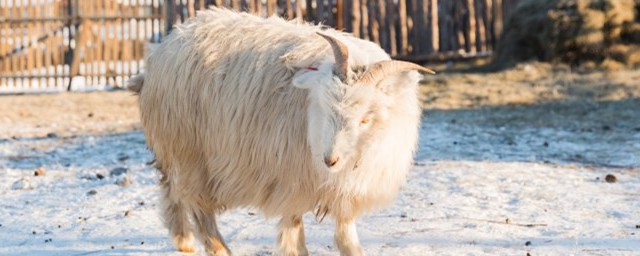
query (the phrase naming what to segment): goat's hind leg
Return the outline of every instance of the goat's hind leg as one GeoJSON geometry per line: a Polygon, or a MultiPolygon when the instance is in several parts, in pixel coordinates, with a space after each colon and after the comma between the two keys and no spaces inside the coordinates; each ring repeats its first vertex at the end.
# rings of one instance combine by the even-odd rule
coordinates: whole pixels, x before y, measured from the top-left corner
{"type": "Polygon", "coordinates": [[[187,252],[191,253],[196,251],[194,243],[194,239],[189,220],[189,212],[183,203],[176,199],[172,195],[172,190],[166,176],[162,178],[161,183],[163,194],[162,202],[163,206],[163,216],[164,224],[168,229],[172,238],[175,247],[182,252],[187,252]]]}

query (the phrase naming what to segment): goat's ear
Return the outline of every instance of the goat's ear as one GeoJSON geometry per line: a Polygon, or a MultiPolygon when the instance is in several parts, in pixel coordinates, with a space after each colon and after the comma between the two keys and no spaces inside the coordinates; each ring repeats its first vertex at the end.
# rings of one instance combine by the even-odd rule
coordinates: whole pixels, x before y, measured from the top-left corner
{"type": "Polygon", "coordinates": [[[422,77],[418,72],[414,71],[405,71],[386,77],[377,84],[376,87],[386,94],[391,96],[400,94],[408,90],[415,90],[415,85],[418,84],[422,77]]]}
{"type": "Polygon", "coordinates": [[[334,76],[331,69],[331,65],[322,65],[318,67],[310,67],[298,70],[293,76],[292,83],[295,87],[303,89],[308,89],[319,86],[325,86],[329,84],[332,80],[334,76]]]}

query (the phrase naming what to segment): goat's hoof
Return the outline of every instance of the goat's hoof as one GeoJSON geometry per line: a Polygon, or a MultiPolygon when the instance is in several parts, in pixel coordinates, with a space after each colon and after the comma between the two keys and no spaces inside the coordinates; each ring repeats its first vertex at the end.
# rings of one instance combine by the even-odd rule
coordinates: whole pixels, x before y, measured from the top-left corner
{"type": "Polygon", "coordinates": [[[177,249],[181,252],[188,253],[194,253],[196,252],[196,248],[195,247],[191,245],[192,246],[188,246],[180,247],[177,249]]]}
{"type": "Polygon", "coordinates": [[[174,243],[177,249],[182,252],[188,253],[192,253],[196,252],[195,244],[194,243],[194,239],[193,235],[189,235],[187,236],[178,236],[174,237],[174,243]]]}
{"type": "Polygon", "coordinates": [[[213,251],[207,250],[207,255],[214,256],[229,256],[230,254],[229,252],[225,250],[217,251],[213,251]]]}

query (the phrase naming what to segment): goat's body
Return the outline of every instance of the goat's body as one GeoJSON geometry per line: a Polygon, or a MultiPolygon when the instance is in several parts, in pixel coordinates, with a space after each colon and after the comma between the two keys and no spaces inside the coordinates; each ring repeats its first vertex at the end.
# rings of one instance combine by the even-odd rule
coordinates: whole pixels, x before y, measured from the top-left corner
{"type": "MultiPolygon", "coordinates": [[[[307,139],[307,91],[291,86],[295,68],[306,68],[331,56],[329,45],[319,44],[316,33],[320,27],[292,23],[276,18],[266,20],[225,10],[213,9],[199,13],[197,17],[178,27],[148,56],[144,82],[139,98],[142,124],[149,145],[156,157],[169,203],[214,214],[225,209],[240,207],[258,207],[267,216],[299,216],[318,207],[328,210],[328,214],[339,219],[352,219],[365,212],[388,204],[397,194],[398,189],[405,181],[417,139],[417,129],[420,112],[415,94],[409,93],[395,103],[390,124],[382,128],[385,135],[375,139],[362,155],[358,168],[333,174],[319,171],[314,163],[307,139]]],[[[331,30],[324,32],[344,41],[353,53],[353,65],[366,65],[389,58],[384,52],[373,44],[331,30]]]]}

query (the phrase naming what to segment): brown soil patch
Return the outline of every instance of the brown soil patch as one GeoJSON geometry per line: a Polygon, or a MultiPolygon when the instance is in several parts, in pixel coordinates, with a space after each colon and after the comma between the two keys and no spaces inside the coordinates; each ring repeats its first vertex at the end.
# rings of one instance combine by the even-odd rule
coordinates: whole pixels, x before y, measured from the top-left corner
{"type": "Polygon", "coordinates": [[[634,98],[640,98],[640,70],[626,69],[622,68],[610,71],[599,70],[581,71],[575,71],[567,66],[533,62],[521,64],[512,69],[491,73],[461,73],[439,74],[435,76],[426,76],[421,91],[423,107],[429,109],[451,109],[488,107],[506,105],[510,106],[521,105],[528,105],[566,101],[617,101],[634,98]]]}
{"type": "Polygon", "coordinates": [[[63,136],[71,136],[81,134],[98,134],[131,130],[139,126],[139,116],[137,108],[137,99],[129,92],[121,91],[113,92],[69,93],[29,95],[0,95],[0,138],[25,137],[63,136]]]}

